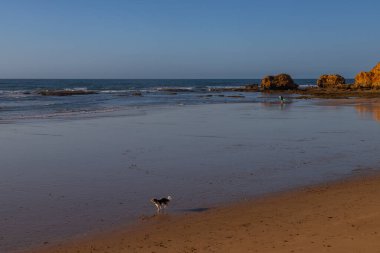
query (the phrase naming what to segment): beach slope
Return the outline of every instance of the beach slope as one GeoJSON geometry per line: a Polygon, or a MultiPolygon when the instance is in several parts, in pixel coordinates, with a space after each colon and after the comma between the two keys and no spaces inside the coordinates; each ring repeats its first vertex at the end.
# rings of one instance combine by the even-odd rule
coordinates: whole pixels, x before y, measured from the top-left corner
{"type": "Polygon", "coordinates": [[[176,216],[170,214],[154,216],[145,220],[141,226],[136,229],[122,230],[64,243],[59,245],[49,246],[33,251],[33,253],[94,252],[250,252],[380,252],[380,176],[359,176],[353,179],[310,187],[225,206],[176,216]]]}

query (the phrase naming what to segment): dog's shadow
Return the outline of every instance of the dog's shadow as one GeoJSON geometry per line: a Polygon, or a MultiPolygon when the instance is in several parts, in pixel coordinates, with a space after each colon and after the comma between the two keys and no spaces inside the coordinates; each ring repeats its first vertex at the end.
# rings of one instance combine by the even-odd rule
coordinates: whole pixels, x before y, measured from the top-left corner
{"type": "Polygon", "coordinates": [[[183,212],[194,212],[198,213],[203,212],[210,210],[210,208],[201,207],[199,208],[183,209],[178,209],[178,211],[183,212]]]}

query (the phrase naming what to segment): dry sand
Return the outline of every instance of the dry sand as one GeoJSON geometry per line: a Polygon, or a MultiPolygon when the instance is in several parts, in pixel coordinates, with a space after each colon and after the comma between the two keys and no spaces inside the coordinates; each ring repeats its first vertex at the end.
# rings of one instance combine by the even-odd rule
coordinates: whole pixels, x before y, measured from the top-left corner
{"type": "Polygon", "coordinates": [[[163,214],[142,221],[142,225],[132,230],[128,229],[103,234],[55,245],[47,245],[41,249],[33,251],[38,253],[73,252],[106,252],[110,253],[137,252],[380,252],[380,175],[366,175],[343,181],[315,186],[224,206],[204,211],[182,215],[163,214]]]}

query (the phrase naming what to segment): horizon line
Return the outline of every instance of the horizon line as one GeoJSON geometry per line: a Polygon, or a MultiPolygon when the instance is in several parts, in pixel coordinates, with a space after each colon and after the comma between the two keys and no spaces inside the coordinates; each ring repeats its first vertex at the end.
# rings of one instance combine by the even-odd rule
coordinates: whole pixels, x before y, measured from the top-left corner
{"type": "MultiPolygon", "coordinates": [[[[261,80],[264,78],[0,78],[0,80],[261,80]]],[[[303,80],[312,79],[319,79],[319,77],[317,78],[293,78],[292,76],[292,79],[296,80],[305,79],[303,80]]],[[[351,78],[345,78],[346,80],[355,79],[354,77],[349,77],[351,78]]]]}

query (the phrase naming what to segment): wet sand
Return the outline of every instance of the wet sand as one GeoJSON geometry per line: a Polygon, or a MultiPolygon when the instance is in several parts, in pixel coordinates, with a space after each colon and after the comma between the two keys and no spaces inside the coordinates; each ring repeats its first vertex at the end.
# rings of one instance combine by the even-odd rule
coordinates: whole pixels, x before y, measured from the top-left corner
{"type": "Polygon", "coordinates": [[[155,212],[149,198],[171,195],[174,199],[170,210],[171,214],[180,215],[208,209],[224,203],[348,177],[359,172],[375,170],[380,163],[379,151],[380,147],[379,123],[374,116],[379,107],[378,101],[364,100],[357,103],[353,100],[335,102],[330,99],[328,104],[314,101],[298,101],[283,105],[276,103],[199,105],[162,108],[137,108],[118,115],[89,119],[28,121],[1,125],[0,141],[0,218],[0,252],[7,252],[54,243],[90,233],[102,232],[123,225],[132,225],[142,217],[149,217],[155,212]]]}
{"type": "Polygon", "coordinates": [[[242,202],[197,213],[178,216],[168,213],[153,217],[138,228],[133,230],[122,230],[87,238],[54,246],[40,248],[32,253],[60,253],[79,252],[83,253],[98,252],[118,253],[137,252],[380,252],[380,203],[378,197],[380,193],[380,175],[367,175],[352,179],[311,187],[305,187],[299,190],[283,193],[242,202]]]}

